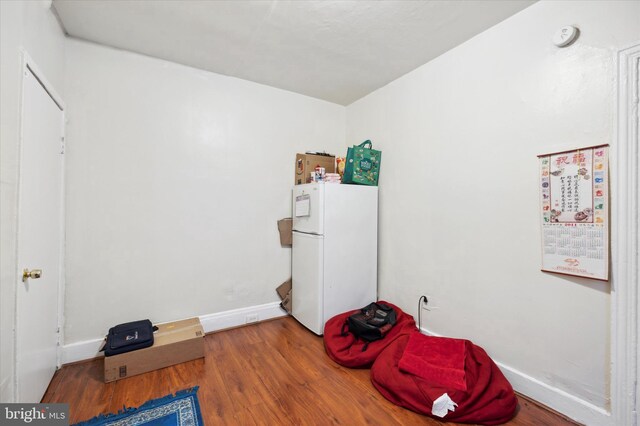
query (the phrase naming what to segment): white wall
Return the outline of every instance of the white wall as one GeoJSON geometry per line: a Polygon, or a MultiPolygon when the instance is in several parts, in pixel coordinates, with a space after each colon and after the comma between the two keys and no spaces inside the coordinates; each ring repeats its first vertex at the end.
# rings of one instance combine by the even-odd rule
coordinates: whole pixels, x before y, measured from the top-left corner
{"type": "Polygon", "coordinates": [[[67,106],[67,211],[66,344],[101,337],[113,324],[149,317],[154,323],[280,301],[274,289],[290,276],[290,249],[280,246],[276,220],[290,215],[290,195],[293,182],[295,153],[310,150],[344,151],[345,107],[253,83],[68,38],[66,86],[67,106]]]}
{"type": "Polygon", "coordinates": [[[18,283],[16,259],[17,225],[17,199],[19,168],[19,121],[22,78],[21,73],[22,59],[21,48],[25,49],[58,93],[64,98],[63,87],[64,61],[64,35],[55,17],[49,8],[50,1],[0,1],[0,183],[1,187],[0,212],[1,241],[0,250],[1,257],[0,305],[0,401],[5,402],[13,401],[14,397],[13,383],[14,377],[14,337],[13,333],[15,314],[15,287],[18,283]]]}
{"type": "Polygon", "coordinates": [[[640,39],[639,2],[541,2],[347,108],[335,105],[291,93],[142,56],[64,38],[46,2],[0,2],[1,34],[1,236],[0,401],[13,400],[13,327],[17,276],[15,253],[17,204],[20,64],[19,47],[23,45],[66,101],[69,121],[67,132],[67,249],[66,344],[100,337],[114,323],[146,317],[159,321],[218,312],[276,301],[275,286],[289,277],[289,250],[279,246],[275,221],[289,214],[294,153],[315,148],[341,154],[346,144],[358,143],[370,137],[384,153],[380,191],[380,296],[398,303],[414,315],[419,295],[429,294],[433,310],[424,313],[423,326],[435,333],[473,339],[501,363],[548,388],[550,400],[564,393],[584,406],[609,408],[609,284],[540,273],[536,154],[562,149],[604,143],[616,144],[613,138],[615,51],[640,39]],[[550,44],[551,34],[566,24],[579,25],[582,35],[573,46],[559,50],[550,44]]]}
{"type": "Polygon", "coordinates": [[[640,2],[571,1],[538,3],[405,76],[347,107],[347,143],[355,143],[369,138],[383,153],[380,195],[379,295],[416,314],[418,296],[428,294],[432,311],[423,311],[423,327],[434,333],[470,339],[485,348],[494,359],[513,369],[521,390],[539,389],[543,402],[567,412],[561,400],[574,404],[569,415],[604,412],[609,408],[610,284],[540,272],[540,232],[538,210],[538,164],[536,155],[571,148],[608,143],[614,145],[615,58],[617,50],[640,40],[640,2]],[[576,44],[560,50],[550,43],[554,32],[564,25],[576,25],[582,32],[576,44]]]}

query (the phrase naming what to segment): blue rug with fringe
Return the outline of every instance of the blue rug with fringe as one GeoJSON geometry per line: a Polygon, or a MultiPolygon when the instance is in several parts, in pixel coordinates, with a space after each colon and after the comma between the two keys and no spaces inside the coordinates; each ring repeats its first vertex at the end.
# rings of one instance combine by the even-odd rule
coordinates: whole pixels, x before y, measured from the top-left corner
{"type": "Polygon", "coordinates": [[[148,401],[138,408],[125,408],[116,414],[99,415],[89,420],[75,424],[74,426],[132,426],[136,425],[155,426],[204,426],[196,393],[199,387],[194,388],[183,390],[178,392],[174,395],[168,395],[158,399],[148,401]]]}

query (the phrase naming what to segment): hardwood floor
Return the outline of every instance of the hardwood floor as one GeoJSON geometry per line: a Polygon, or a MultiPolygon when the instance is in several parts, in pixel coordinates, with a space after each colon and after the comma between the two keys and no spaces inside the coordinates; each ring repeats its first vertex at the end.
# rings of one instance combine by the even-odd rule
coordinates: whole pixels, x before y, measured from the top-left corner
{"type": "MultiPolygon", "coordinates": [[[[446,424],[393,405],[381,396],[370,383],[368,370],[347,369],[336,364],[325,355],[322,339],[306,330],[291,317],[289,317],[207,335],[205,339],[206,358],[185,363],[110,383],[103,383],[102,359],[65,366],[56,373],[42,401],[70,403],[70,424],[89,419],[98,414],[116,412],[124,406],[135,407],[150,399],[157,398],[193,386],[200,386],[198,395],[205,425],[320,425],[331,424],[354,425],[441,425],[446,424]]],[[[520,396],[518,414],[508,425],[576,425],[559,415],[547,410],[520,396]]]]}

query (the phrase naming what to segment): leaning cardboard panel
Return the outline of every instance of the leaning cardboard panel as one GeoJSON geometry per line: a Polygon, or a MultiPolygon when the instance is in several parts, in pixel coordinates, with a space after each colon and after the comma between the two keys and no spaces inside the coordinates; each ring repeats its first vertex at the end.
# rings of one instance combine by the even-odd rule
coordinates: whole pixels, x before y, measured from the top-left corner
{"type": "Polygon", "coordinates": [[[150,347],[104,358],[104,382],[110,382],[188,361],[204,357],[204,331],[198,318],[192,318],[158,325],[158,331],[154,333],[154,344],[150,347]]]}
{"type": "Polygon", "coordinates": [[[276,291],[279,296],[282,301],[292,289],[292,279],[290,278],[276,288],[276,291]]]}
{"type": "Polygon", "coordinates": [[[281,302],[280,306],[289,314],[291,314],[291,310],[292,306],[291,301],[291,297],[292,281],[293,280],[289,279],[276,288],[276,292],[277,292],[282,302],[281,302]]]}
{"type": "Polygon", "coordinates": [[[283,246],[292,246],[292,218],[286,218],[278,221],[277,224],[279,232],[280,238],[280,244],[283,246]]]}

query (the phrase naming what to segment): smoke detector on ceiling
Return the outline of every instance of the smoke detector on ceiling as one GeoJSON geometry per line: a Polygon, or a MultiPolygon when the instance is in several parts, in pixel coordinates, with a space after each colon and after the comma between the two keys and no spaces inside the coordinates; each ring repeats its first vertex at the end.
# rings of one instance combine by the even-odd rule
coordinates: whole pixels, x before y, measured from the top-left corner
{"type": "Polygon", "coordinates": [[[576,40],[579,34],[578,28],[571,26],[565,26],[560,29],[554,34],[553,39],[553,43],[558,47],[565,47],[569,45],[576,40]]]}

